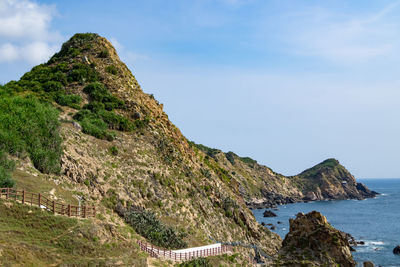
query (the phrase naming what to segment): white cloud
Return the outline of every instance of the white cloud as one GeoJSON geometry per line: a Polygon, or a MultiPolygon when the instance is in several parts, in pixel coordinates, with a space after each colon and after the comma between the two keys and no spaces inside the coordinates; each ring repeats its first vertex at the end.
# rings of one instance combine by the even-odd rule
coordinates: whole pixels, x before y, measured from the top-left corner
{"type": "Polygon", "coordinates": [[[112,44],[117,51],[118,54],[123,61],[126,61],[126,63],[133,63],[140,60],[149,60],[150,58],[146,55],[135,53],[132,52],[128,50],[121,44],[120,44],[116,38],[113,37],[109,39],[112,44]]]}
{"type": "Polygon", "coordinates": [[[18,50],[16,47],[9,43],[6,43],[0,46],[0,62],[4,62],[13,61],[18,58],[18,50]]]}
{"type": "Polygon", "coordinates": [[[50,29],[50,24],[55,12],[55,6],[41,5],[29,0],[0,0],[0,62],[6,62],[23,61],[35,64],[41,63],[47,60],[56,50],[62,38],[59,33],[50,29]]]}
{"type": "Polygon", "coordinates": [[[353,16],[355,15],[338,14],[321,8],[308,10],[301,13],[292,14],[287,17],[289,21],[289,35],[288,39],[291,44],[295,46],[290,48],[300,54],[310,55],[324,58],[334,62],[343,63],[360,63],[396,53],[400,46],[399,29],[400,24],[396,18],[390,16],[399,6],[400,1],[387,6],[373,14],[353,16]]]}

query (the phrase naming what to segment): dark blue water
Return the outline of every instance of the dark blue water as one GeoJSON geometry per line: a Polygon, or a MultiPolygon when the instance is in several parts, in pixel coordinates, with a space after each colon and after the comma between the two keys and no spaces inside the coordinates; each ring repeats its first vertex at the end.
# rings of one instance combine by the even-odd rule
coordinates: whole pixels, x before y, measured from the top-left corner
{"type": "Polygon", "coordinates": [[[360,179],[360,181],[366,184],[370,189],[382,194],[374,198],[360,201],[354,200],[326,201],[290,204],[279,206],[278,211],[274,211],[279,217],[264,218],[263,215],[264,210],[253,210],[254,214],[258,222],[273,223],[277,228],[274,232],[278,233],[283,239],[289,229],[289,218],[294,218],[298,212],[306,213],[315,210],[321,212],[335,228],[351,234],[358,240],[365,241],[365,245],[356,247],[356,252],[353,252],[354,259],[361,265],[363,261],[372,261],[378,266],[400,266],[400,256],[392,254],[393,249],[396,245],[400,245],[400,179],[360,179]],[[276,224],[279,220],[283,224],[276,224]]]}

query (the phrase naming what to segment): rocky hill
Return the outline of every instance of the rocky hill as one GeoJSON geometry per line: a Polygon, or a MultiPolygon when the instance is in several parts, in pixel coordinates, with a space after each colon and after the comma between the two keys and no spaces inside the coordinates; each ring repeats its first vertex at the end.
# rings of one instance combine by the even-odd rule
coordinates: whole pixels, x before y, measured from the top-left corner
{"type": "Polygon", "coordinates": [[[290,219],[290,231],[286,236],[279,254],[278,260],[279,266],[333,266],[354,267],[356,264],[352,257],[350,246],[345,233],[339,231],[332,227],[321,213],[314,211],[307,214],[298,213],[295,219],[290,219]]]}
{"type": "MultiPolygon", "coordinates": [[[[78,196],[86,203],[98,206],[99,216],[92,223],[109,223],[117,232],[121,225],[130,225],[142,237],[131,235],[132,239],[145,238],[156,245],[171,248],[210,244],[210,237],[225,241],[238,241],[257,245],[270,255],[276,255],[281,245],[280,237],[257,223],[249,207],[269,206],[298,201],[324,199],[363,198],[375,195],[365,187],[356,183],[354,177],[335,160],[328,160],[294,177],[285,177],[249,158],[242,158],[232,152],[226,153],[189,142],[163,111],[163,106],[151,95],[144,93],[134,76],[120,59],[110,42],[96,34],[76,34],[46,63],[35,67],[18,81],[12,81],[0,88],[0,187],[17,185],[30,191],[38,190],[50,192],[53,198],[75,200],[78,196]]],[[[247,261],[248,254],[239,249],[237,261],[247,261]]]]}
{"type": "Polygon", "coordinates": [[[239,191],[246,203],[251,208],[270,208],[282,204],[306,201],[343,199],[362,199],[376,196],[377,192],[371,191],[361,183],[357,183],[353,175],[335,159],[328,159],[313,167],[304,171],[296,176],[285,176],[275,172],[271,169],[265,166],[258,164],[257,161],[247,157],[241,157],[232,152],[225,153],[217,149],[209,148],[203,145],[194,145],[212,158],[233,177],[239,184],[239,191]]]}

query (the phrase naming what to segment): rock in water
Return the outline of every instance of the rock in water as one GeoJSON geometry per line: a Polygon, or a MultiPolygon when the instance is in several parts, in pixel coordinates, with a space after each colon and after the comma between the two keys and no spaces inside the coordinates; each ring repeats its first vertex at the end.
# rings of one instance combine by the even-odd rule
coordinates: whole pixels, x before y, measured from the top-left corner
{"type": "Polygon", "coordinates": [[[328,223],[326,218],[320,212],[314,211],[307,214],[299,213],[295,219],[290,219],[290,230],[284,239],[282,247],[279,252],[280,258],[280,263],[283,266],[304,266],[301,264],[307,264],[307,266],[333,266],[354,267],[356,264],[352,257],[350,250],[350,246],[345,233],[334,228],[328,223]]]}
{"type": "Polygon", "coordinates": [[[393,253],[397,255],[400,255],[400,245],[396,246],[393,250],[393,253]]]}
{"type": "Polygon", "coordinates": [[[363,267],[374,267],[374,264],[372,262],[368,261],[367,261],[363,263],[363,267]]]}
{"type": "Polygon", "coordinates": [[[277,217],[277,215],[273,212],[269,210],[266,210],[263,214],[264,217],[277,217]]]}

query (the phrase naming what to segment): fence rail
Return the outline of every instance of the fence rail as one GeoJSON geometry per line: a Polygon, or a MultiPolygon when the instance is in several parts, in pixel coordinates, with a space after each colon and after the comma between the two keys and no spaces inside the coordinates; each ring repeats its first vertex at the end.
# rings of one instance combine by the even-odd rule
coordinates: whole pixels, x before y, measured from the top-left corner
{"type": "Polygon", "coordinates": [[[0,188],[0,198],[5,197],[5,198],[21,202],[22,204],[33,205],[39,206],[40,208],[48,210],[54,214],[58,214],[73,217],[80,217],[84,218],[91,217],[95,217],[96,213],[96,208],[93,206],[87,206],[85,205],[80,207],[78,206],[62,203],[51,200],[47,197],[39,193],[34,193],[28,192],[24,190],[17,190],[13,188],[0,188]]]}
{"type": "Polygon", "coordinates": [[[142,251],[149,253],[151,257],[169,259],[175,261],[185,261],[200,257],[204,257],[213,256],[224,254],[232,251],[232,247],[227,245],[221,245],[220,247],[208,248],[201,248],[201,247],[197,250],[192,251],[188,252],[177,252],[170,250],[163,249],[146,242],[138,241],[138,243],[142,251]]]}

